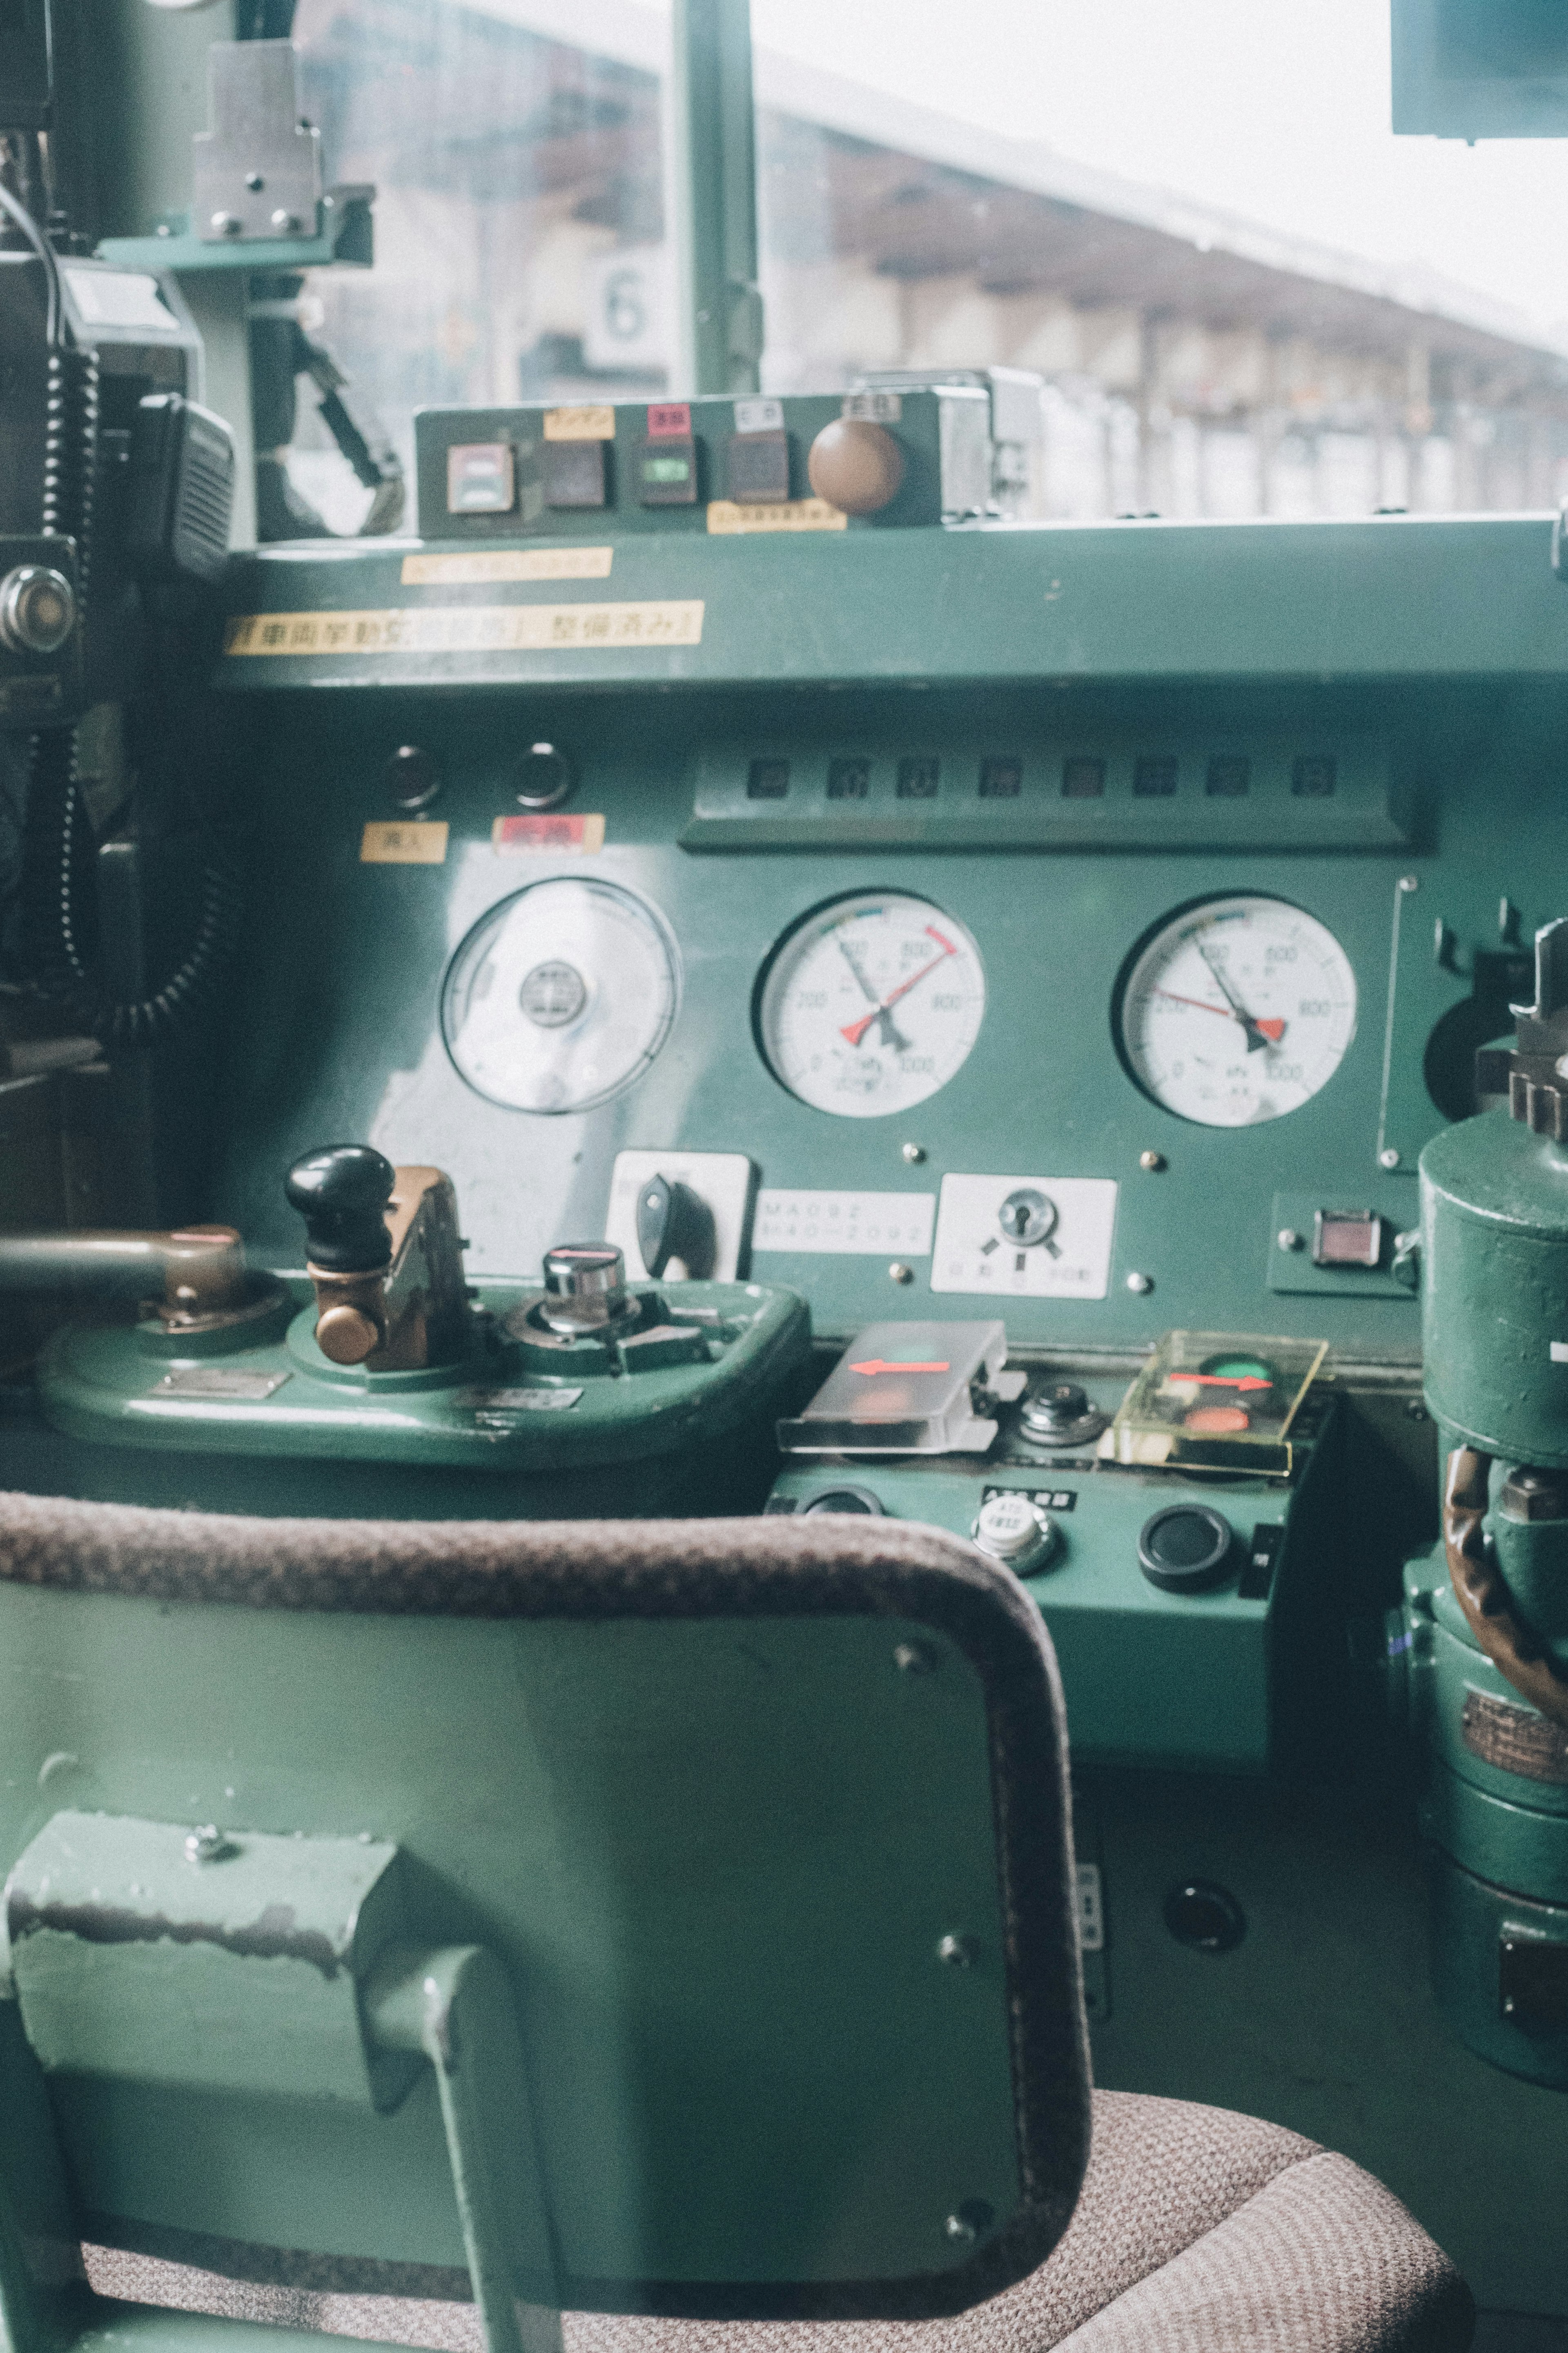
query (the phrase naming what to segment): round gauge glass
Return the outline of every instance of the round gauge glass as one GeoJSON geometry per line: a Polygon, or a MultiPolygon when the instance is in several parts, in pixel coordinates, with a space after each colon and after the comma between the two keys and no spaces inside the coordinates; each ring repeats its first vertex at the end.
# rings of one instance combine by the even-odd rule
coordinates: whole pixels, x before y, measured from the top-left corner
{"type": "Polygon", "coordinates": [[[1341,944],[1321,923],[1286,902],[1258,894],[1216,898],[1189,909],[1163,924],[1137,953],[1121,991],[1118,1025],[1119,1046],[1130,1072],[1156,1103],[1183,1118],[1209,1126],[1255,1125],[1287,1114],[1309,1102],[1335,1072],[1354,1036],[1358,995],[1352,968],[1341,944]]]}
{"type": "Polygon", "coordinates": [[[800,1100],[819,1110],[847,1117],[871,1118],[903,1112],[936,1092],[959,1071],[974,1044],[985,1007],[985,982],[979,952],[968,931],[926,900],[898,892],[865,892],[837,900],[809,914],[777,944],[763,975],[757,1004],[757,1029],[763,1053],[774,1076],[800,1100]]]}
{"type": "Polygon", "coordinates": [[[648,1069],[668,1033],[679,997],[677,951],[663,922],[645,902],[612,883],[561,878],[539,881],[496,905],[475,925],[452,957],[442,988],[441,1020],[447,1048],[459,1074],[483,1097],[508,1107],[547,1115],[585,1111],[623,1092],[648,1069]]]}

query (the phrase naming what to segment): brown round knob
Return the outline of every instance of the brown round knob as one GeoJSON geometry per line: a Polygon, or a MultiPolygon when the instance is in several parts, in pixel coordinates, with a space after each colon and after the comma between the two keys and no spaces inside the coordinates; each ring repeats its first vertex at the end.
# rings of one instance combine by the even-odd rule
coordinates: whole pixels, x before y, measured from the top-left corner
{"type": "Polygon", "coordinates": [[[380,1345],[383,1335],[375,1321],[363,1309],[348,1304],[336,1304],[326,1309],[318,1319],[315,1336],[320,1349],[331,1361],[342,1366],[360,1365],[380,1345]]]}
{"type": "Polygon", "coordinates": [[[868,515],[880,512],[895,499],[904,478],[904,458],[897,441],[883,427],[868,421],[839,418],[829,423],[816,436],[808,453],[808,475],[813,492],[848,515],[868,515]]]}

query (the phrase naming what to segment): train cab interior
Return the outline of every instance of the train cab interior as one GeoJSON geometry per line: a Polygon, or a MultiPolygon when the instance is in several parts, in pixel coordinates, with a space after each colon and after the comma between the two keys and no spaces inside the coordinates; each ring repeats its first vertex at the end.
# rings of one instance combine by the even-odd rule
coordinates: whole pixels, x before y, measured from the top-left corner
{"type": "Polygon", "coordinates": [[[0,0],[0,2353],[323,2353],[331,2338],[475,2353],[1568,2353],[1568,12],[1560,0],[0,0]]]}

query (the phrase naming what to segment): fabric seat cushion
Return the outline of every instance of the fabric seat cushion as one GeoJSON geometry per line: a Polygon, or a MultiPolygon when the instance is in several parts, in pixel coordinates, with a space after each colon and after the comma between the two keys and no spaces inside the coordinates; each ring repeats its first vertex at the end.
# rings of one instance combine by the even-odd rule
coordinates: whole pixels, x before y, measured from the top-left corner
{"type": "MultiPolygon", "coordinates": [[[[1070,2227],[1047,2263],[1012,2288],[956,2317],[927,2322],[697,2322],[577,2313],[563,2318],[564,2353],[1463,2353],[1474,2320],[1469,2298],[1451,2264],[1395,2198],[1357,2166],[1276,2125],[1196,2104],[1112,2092],[1095,2093],[1090,2163],[1070,2227]]],[[[84,2250],[90,2282],[100,2294],[450,2353],[484,2353],[478,2311],[470,2305],[254,2285],[117,2251],[84,2250]]]]}

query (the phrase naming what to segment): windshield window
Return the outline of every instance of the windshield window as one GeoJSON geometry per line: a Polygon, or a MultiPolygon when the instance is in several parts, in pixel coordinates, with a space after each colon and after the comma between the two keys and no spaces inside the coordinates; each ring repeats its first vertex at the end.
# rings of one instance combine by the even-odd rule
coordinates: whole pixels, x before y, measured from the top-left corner
{"type": "MultiPolygon", "coordinates": [[[[1043,378],[1043,436],[1028,505],[1041,516],[1316,514],[1545,507],[1568,492],[1568,306],[1561,285],[1568,154],[1554,140],[1455,141],[1393,135],[1387,11],[1352,0],[753,0],[764,391],[833,390],[877,369],[1027,368],[1043,378]]],[[[672,381],[662,121],[668,10],[624,0],[584,10],[563,0],[300,0],[296,20],[308,110],[321,127],[329,179],[376,184],[374,269],[313,272],[300,295],[301,325],[328,347],[412,467],[412,414],[418,406],[650,397],[687,388],[672,381]]],[[[296,486],[335,530],[357,530],[370,502],[304,396],[288,465],[296,486]]]]}

